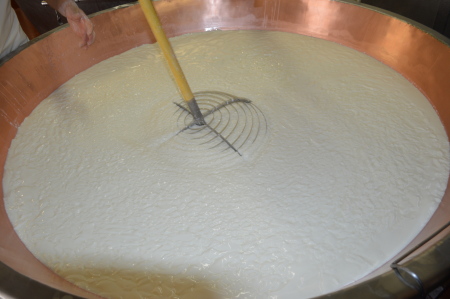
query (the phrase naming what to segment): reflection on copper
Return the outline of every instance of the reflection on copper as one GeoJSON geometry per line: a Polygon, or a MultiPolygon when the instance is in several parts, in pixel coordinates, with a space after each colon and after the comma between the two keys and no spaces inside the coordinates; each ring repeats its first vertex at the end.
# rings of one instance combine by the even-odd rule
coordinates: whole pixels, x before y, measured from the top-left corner
{"type": "MultiPolygon", "coordinates": [[[[336,42],[372,56],[403,75],[419,88],[434,106],[448,133],[450,129],[450,48],[430,35],[411,25],[387,15],[357,5],[328,0],[180,0],[154,2],[167,33],[171,36],[214,29],[230,30],[241,29],[275,30],[298,33],[336,42]]],[[[45,98],[59,86],[78,73],[103,60],[145,43],[155,41],[137,4],[128,8],[115,10],[95,16],[93,20],[96,30],[96,42],[87,50],[80,50],[74,34],[68,29],[60,30],[33,44],[15,56],[0,67],[0,160],[1,178],[9,145],[23,119],[45,98]]],[[[20,272],[37,280],[77,295],[93,298],[97,297],[77,288],[54,274],[37,260],[20,241],[7,217],[2,196],[0,206],[0,260],[20,272]]],[[[448,187],[440,207],[422,232],[411,244],[415,244],[450,219],[450,192],[448,187]]]]}

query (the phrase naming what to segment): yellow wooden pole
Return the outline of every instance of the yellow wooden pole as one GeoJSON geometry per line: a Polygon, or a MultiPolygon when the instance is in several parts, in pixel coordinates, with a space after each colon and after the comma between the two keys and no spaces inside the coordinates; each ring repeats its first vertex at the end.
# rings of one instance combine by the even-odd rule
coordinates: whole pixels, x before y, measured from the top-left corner
{"type": "Polygon", "coordinates": [[[161,23],[151,0],[139,0],[141,7],[152,31],[162,51],[171,71],[177,85],[181,93],[183,98],[187,103],[190,111],[194,117],[197,125],[204,125],[204,120],[197,103],[178,61],[168,39],[163,30],[161,23]]]}

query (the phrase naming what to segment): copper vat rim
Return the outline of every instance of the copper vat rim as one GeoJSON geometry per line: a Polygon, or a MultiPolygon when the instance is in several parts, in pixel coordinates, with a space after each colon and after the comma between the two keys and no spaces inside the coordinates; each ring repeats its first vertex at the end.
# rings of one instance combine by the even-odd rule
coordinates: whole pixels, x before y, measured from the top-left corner
{"type": "MultiPolygon", "coordinates": [[[[172,1],[160,1],[155,3],[169,36],[214,29],[229,30],[244,29],[277,30],[298,33],[336,42],[367,54],[390,66],[409,80],[428,98],[439,114],[448,134],[450,129],[450,89],[445,86],[445,78],[450,78],[450,40],[428,28],[415,22],[383,10],[349,0],[300,0],[294,3],[287,0],[277,0],[270,2],[262,0],[231,0],[219,2],[211,0],[186,0],[180,5],[172,1]],[[215,5],[222,5],[221,12],[231,10],[231,14],[211,15],[215,20],[192,20],[193,16],[215,5]],[[185,9],[191,7],[187,13],[179,11],[181,5],[185,9]],[[261,18],[261,9],[270,12],[261,18]],[[180,29],[178,23],[190,25],[180,29]],[[257,15],[255,19],[249,20],[245,17],[257,15]]],[[[109,27],[130,18],[141,25],[145,22],[138,6],[126,5],[92,15],[97,33],[97,42],[87,52],[80,52],[70,32],[65,25],[31,42],[0,61],[0,110],[3,114],[0,124],[1,132],[9,132],[0,136],[1,178],[7,150],[18,126],[40,101],[75,74],[98,62],[143,43],[154,42],[152,35],[146,27],[132,24],[131,28],[109,27]],[[27,67],[27,58],[34,62],[31,72],[19,72],[27,67]],[[81,63],[65,63],[66,57],[76,57],[81,63]],[[47,58],[46,64],[42,69],[38,62],[41,57],[47,58]],[[111,42],[114,37],[122,39],[111,42]],[[12,75],[16,80],[7,79],[12,75]]],[[[19,240],[7,218],[2,195],[0,214],[0,233],[4,236],[0,241],[0,260],[17,271],[45,284],[79,296],[95,299],[99,297],[76,287],[54,274],[37,260],[19,240]]],[[[443,224],[442,218],[448,219],[450,214],[450,201],[449,180],[443,200],[437,212],[419,235],[398,256],[425,238],[443,224]]],[[[431,242],[429,248],[405,264],[413,268],[434,256],[450,246],[450,231],[446,230],[438,241],[431,242]]],[[[352,291],[359,291],[365,286],[395,279],[394,274],[385,267],[381,272],[376,270],[368,281],[334,293],[332,297],[347,296],[352,291]]],[[[400,296],[414,295],[415,291],[401,283],[385,286],[400,296]]],[[[424,272],[426,288],[435,283],[436,274],[424,272]]],[[[446,271],[450,266],[450,261],[445,262],[446,271]]]]}

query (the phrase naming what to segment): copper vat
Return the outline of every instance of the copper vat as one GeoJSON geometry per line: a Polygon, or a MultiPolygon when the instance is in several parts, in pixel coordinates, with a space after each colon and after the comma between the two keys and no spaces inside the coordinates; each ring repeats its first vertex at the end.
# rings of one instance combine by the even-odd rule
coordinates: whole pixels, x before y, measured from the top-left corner
{"type": "MultiPolygon", "coordinates": [[[[154,3],[169,37],[187,33],[219,29],[225,30],[250,29],[286,31],[315,37],[339,43],[365,53],[388,65],[411,81],[429,100],[435,108],[448,134],[450,130],[450,40],[411,21],[407,21],[380,10],[350,1],[316,0],[169,0],[154,3]]],[[[3,178],[3,169],[8,149],[20,124],[42,100],[62,84],[78,73],[103,60],[145,43],[154,43],[153,37],[138,4],[123,8],[109,10],[92,17],[96,32],[96,42],[87,50],[80,50],[75,35],[66,27],[59,28],[44,37],[35,40],[6,58],[0,66],[0,177],[3,178]]],[[[81,297],[97,298],[99,297],[76,287],[59,277],[37,260],[27,249],[17,236],[6,214],[2,195],[0,202],[0,261],[22,274],[47,285],[81,297]]],[[[450,270],[450,230],[446,229],[422,248],[422,253],[404,264],[420,276],[425,290],[435,286],[450,270]]],[[[334,298],[370,298],[375,291],[389,293],[397,299],[415,295],[417,291],[401,282],[389,268],[389,262],[358,284],[328,296],[334,298]]],[[[448,182],[446,192],[438,209],[424,229],[403,252],[416,245],[450,220],[450,190],[448,182]]]]}

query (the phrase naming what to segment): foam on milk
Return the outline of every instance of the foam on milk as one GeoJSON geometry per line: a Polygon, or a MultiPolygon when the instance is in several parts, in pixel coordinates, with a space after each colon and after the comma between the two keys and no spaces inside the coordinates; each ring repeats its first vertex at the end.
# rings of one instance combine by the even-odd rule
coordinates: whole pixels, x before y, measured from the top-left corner
{"type": "Polygon", "coordinates": [[[305,298],[332,291],[356,280],[378,267],[404,247],[427,222],[443,196],[449,172],[449,145],[444,129],[432,107],[419,91],[400,75],[366,55],[330,42],[288,33],[255,31],[194,33],[171,40],[193,91],[216,90],[251,99],[265,114],[269,131],[256,140],[258,146],[241,157],[231,150],[223,151],[200,146],[184,135],[177,135],[175,102],[180,98],[157,45],[145,45],[102,62],[71,79],[40,104],[22,124],[9,150],[3,182],[7,212],[19,236],[37,258],[69,281],[108,298],[305,298]]]}

